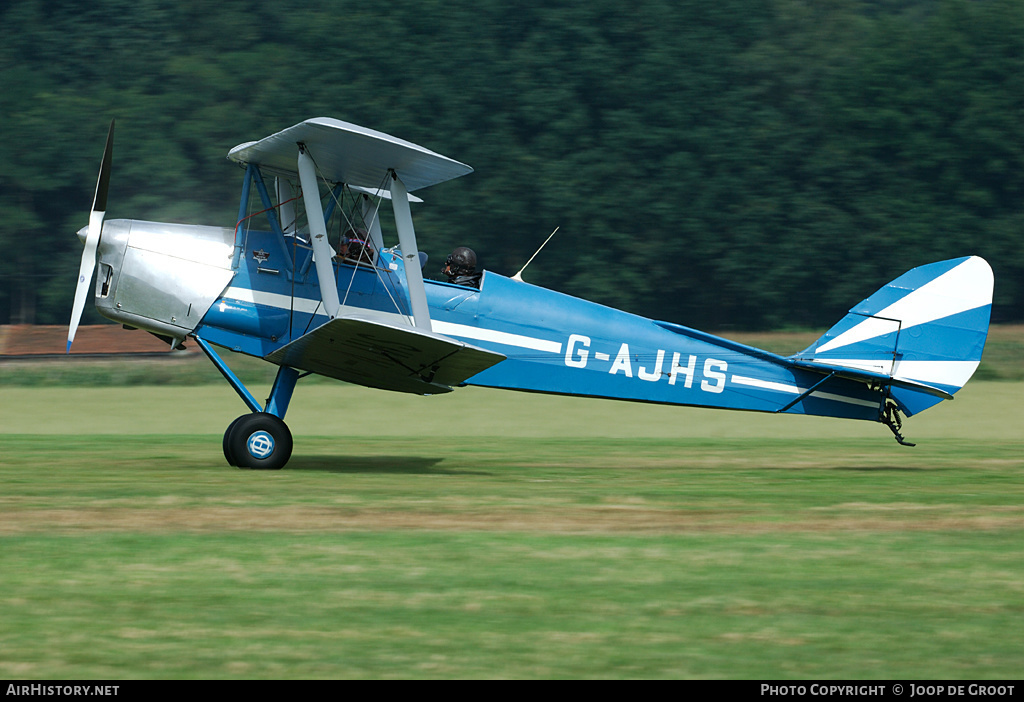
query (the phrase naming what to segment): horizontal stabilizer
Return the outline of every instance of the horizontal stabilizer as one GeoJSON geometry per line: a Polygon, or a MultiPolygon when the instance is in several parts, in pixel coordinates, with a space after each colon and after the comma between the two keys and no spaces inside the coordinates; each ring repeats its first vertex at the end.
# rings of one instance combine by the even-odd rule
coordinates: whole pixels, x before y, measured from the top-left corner
{"type": "Polygon", "coordinates": [[[266,356],[266,361],[320,374],[347,382],[382,389],[423,395],[450,392],[453,386],[505,359],[504,355],[485,350],[436,333],[357,316],[343,316],[332,320],[266,356]]]}
{"type": "Polygon", "coordinates": [[[844,366],[836,366],[818,362],[807,362],[797,361],[790,364],[794,367],[825,374],[833,374],[838,377],[859,381],[867,384],[903,388],[923,393],[946,400],[954,399],[952,394],[940,388],[909,380],[894,378],[884,374],[867,371],[862,371],[844,366]]]}

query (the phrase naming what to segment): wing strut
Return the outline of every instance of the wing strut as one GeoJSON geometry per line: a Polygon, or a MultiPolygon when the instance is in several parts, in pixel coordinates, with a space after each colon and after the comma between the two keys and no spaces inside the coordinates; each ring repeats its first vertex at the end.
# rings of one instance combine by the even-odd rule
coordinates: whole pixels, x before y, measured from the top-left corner
{"type": "Polygon", "coordinates": [[[361,215],[366,226],[375,252],[380,252],[383,248],[383,237],[377,208],[366,193],[360,193],[361,215]]]}
{"type": "Polygon", "coordinates": [[[328,239],[322,206],[320,201],[319,186],[312,158],[308,155],[304,144],[300,144],[297,164],[310,233],[316,270],[323,303],[329,318],[334,319],[338,314],[340,303],[332,263],[333,255],[328,239]]]}
{"type": "Polygon", "coordinates": [[[413,315],[414,326],[425,331],[432,331],[415,234],[411,214],[407,189],[393,169],[391,175],[391,198],[400,245],[405,265],[405,269],[413,315]]]}

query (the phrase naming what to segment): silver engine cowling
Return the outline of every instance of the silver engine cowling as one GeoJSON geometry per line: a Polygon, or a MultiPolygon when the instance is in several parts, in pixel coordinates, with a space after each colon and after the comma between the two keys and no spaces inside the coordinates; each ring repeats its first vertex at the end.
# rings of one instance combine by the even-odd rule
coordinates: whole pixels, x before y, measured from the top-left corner
{"type": "MultiPolygon", "coordinates": [[[[232,262],[235,232],[228,228],[120,219],[104,221],[97,253],[95,304],[101,314],[114,321],[181,341],[196,327],[213,303],[227,287],[233,277],[232,262]]],[[[84,229],[79,232],[80,239],[86,235],[84,229]]]]}

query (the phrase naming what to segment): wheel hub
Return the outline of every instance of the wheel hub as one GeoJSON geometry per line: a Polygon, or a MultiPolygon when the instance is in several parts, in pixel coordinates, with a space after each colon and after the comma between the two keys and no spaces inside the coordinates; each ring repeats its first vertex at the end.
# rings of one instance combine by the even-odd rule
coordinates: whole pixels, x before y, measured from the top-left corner
{"type": "Polygon", "coordinates": [[[266,431],[260,430],[250,435],[247,441],[247,448],[250,454],[256,458],[261,459],[266,458],[272,454],[275,446],[273,437],[266,431]]]}

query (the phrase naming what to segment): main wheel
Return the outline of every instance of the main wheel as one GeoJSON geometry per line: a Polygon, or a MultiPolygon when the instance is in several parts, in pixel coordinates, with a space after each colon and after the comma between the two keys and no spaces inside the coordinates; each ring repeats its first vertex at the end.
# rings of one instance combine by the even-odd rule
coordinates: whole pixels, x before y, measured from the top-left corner
{"type": "Polygon", "coordinates": [[[291,433],[286,424],[276,416],[266,413],[255,413],[241,417],[229,427],[229,432],[226,438],[226,457],[234,458],[237,466],[256,469],[276,470],[282,468],[290,458],[293,444],[291,433]]]}
{"type": "Polygon", "coordinates": [[[238,423],[248,415],[244,415],[237,418],[227,427],[223,439],[223,450],[225,458],[230,466],[238,466],[238,462],[233,453],[231,446],[231,436],[238,423]]]}

